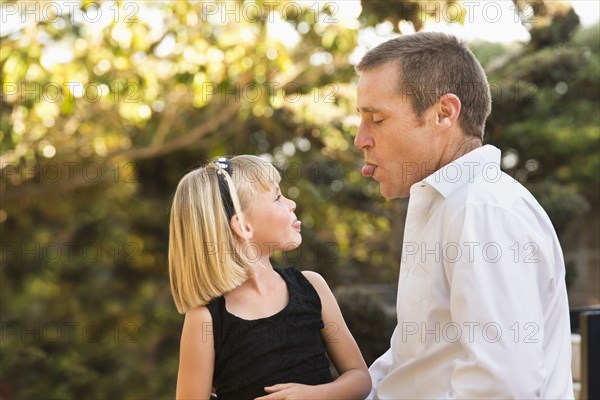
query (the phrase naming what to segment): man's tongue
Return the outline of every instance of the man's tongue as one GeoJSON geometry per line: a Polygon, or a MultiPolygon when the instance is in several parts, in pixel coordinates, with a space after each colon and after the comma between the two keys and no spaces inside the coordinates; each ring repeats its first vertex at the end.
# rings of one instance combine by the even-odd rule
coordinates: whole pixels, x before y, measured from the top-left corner
{"type": "Polygon", "coordinates": [[[373,175],[375,168],[375,166],[370,164],[365,164],[362,169],[362,175],[366,177],[370,177],[373,175]]]}

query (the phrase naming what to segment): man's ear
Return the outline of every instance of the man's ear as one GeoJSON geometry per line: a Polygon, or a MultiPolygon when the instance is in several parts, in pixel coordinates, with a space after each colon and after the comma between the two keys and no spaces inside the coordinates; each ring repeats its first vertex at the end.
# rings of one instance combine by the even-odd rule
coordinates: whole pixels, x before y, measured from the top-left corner
{"type": "Polygon", "coordinates": [[[460,115],[461,109],[461,102],[459,98],[454,94],[450,93],[446,93],[440,97],[437,106],[437,119],[436,123],[442,128],[445,129],[450,127],[456,124],[460,115]]]}
{"type": "Polygon", "coordinates": [[[236,213],[231,219],[230,223],[230,227],[237,236],[242,239],[247,240],[251,239],[253,235],[253,230],[250,225],[246,223],[242,224],[242,221],[236,213]]]}

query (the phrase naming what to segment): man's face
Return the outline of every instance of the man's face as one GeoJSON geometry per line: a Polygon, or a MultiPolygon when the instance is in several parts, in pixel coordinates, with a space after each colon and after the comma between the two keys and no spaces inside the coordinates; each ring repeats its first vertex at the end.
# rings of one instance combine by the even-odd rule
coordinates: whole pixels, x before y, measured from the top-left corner
{"type": "Polygon", "coordinates": [[[357,108],[361,115],[361,121],[354,143],[356,148],[364,151],[365,165],[362,171],[364,176],[370,176],[380,183],[381,194],[387,199],[404,198],[409,196],[411,186],[431,174],[438,168],[441,148],[440,137],[436,133],[434,121],[437,117],[432,105],[419,119],[412,108],[411,97],[399,95],[398,68],[395,63],[390,63],[363,72],[358,82],[357,101],[357,108]]]}

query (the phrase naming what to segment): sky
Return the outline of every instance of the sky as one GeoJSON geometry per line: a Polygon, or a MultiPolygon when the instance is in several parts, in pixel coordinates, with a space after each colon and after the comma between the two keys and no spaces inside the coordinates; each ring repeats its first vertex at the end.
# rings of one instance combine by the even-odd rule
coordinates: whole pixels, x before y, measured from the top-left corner
{"type": "MultiPolygon", "coordinates": [[[[527,41],[528,33],[516,16],[512,0],[463,0],[463,4],[467,10],[466,18],[464,26],[457,24],[448,24],[444,19],[444,12],[438,22],[427,23],[425,30],[447,31],[468,40],[478,39],[499,42],[527,41]]],[[[315,8],[316,3],[321,5],[332,3],[337,5],[333,17],[348,26],[359,28],[356,19],[360,12],[360,0],[317,1],[313,0],[295,0],[294,3],[303,4],[315,8]]],[[[592,0],[572,0],[571,4],[579,16],[583,26],[588,26],[597,22],[600,18],[600,1],[592,0]]],[[[23,18],[15,13],[20,8],[19,4],[26,4],[17,2],[16,5],[4,3],[1,11],[2,22],[0,32],[2,36],[19,29],[25,24],[20,23],[23,18]]],[[[443,0],[436,4],[442,6],[445,13],[452,11],[443,0]]],[[[57,0],[49,3],[59,9],[64,0],[57,0]]],[[[407,33],[411,31],[411,27],[405,25],[402,30],[407,33]]],[[[427,7],[435,7],[435,2],[427,7]]],[[[106,11],[104,15],[112,15],[106,11]]],[[[67,3],[73,4],[73,1],[67,3]]],[[[383,27],[383,31],[387,30],[383,27]]]]}
{"type": "MultiPolygon", "coordinates": [[[[507,43],[517,41],[525,41],[529,40],[529,34],[515,13],[515,7],[512,2],[507,0],[495,1],[466,1],[462,2],[467,6],[467,14],[464,26],[457,24],[448,24],[442,23],[429,25],[425,29],[443,30],[461,37],[468,41],[481,40],[507,43]]],[[[574,9],[580,18],[580,22],[584,26],[594,25],[600,19],[600,2],[591,0],[570,1],[574,9]]]]}
{"type": "MultiPolygon", "coordinates": [[[[438,31],[450,33],[468,42],[478,40],[503,43],[522,42],[528,42],[530,37],[528,32],[516,14],[512,0],[462,0],[467,12],[464,25],[448,22],[444,15],[448,15],[450,8],[444,9],[438,21],[431,21],[425,24],[423,31],[438,31]]],[[[362,29],[359,34],[359,44],[350,57],[350,62],[355,65],[369,49],[397,35],[393,30],[392,23],[386,22],[379,25],[375,28],[362,29]]],[[[570,2],[580,18],[582,26],[589,26],[598,22],[600,18],[600,1],[592,0],[576,0],[570,2]]],[[[356,17],[360,12],[360,0],[343,0],[344,8],[339,12],[340,18],[347,25],[357,24],[356,17]]],[[[400,26],[403,33],[411,33],[415,31],[411,23],[401,22],[400,26]]],[[[446,4],[441,0],[439,4],[446,4]]]]}

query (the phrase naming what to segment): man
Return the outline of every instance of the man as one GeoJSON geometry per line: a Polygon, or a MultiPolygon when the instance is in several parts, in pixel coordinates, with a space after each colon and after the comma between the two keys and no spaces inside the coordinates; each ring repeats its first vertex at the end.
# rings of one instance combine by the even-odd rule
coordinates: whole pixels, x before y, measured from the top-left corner
{"type": "Polygon", "coordinates": [[[489,87],[483,69],[470,51],[454,37],[439,33],[417,33],[392,39],[369,51],[357,66],[359,74],[357,108],[362,117],[354,145],[364,152],[365,164],[361,173],[378,181],[382,195],[387,199],[410,197],[405,228],[397,301],[398,322],[391,340],[391,348],[370,367],[373,384],[371,397],[383,399],[415,398],[534,398],[555,399],[572,398],[570,326],[562,251],[548,216],[528,191],[514,179],[500,171],[500,151],[491,145],[481,146],[485,121],[491,110],[489,87]]]}

